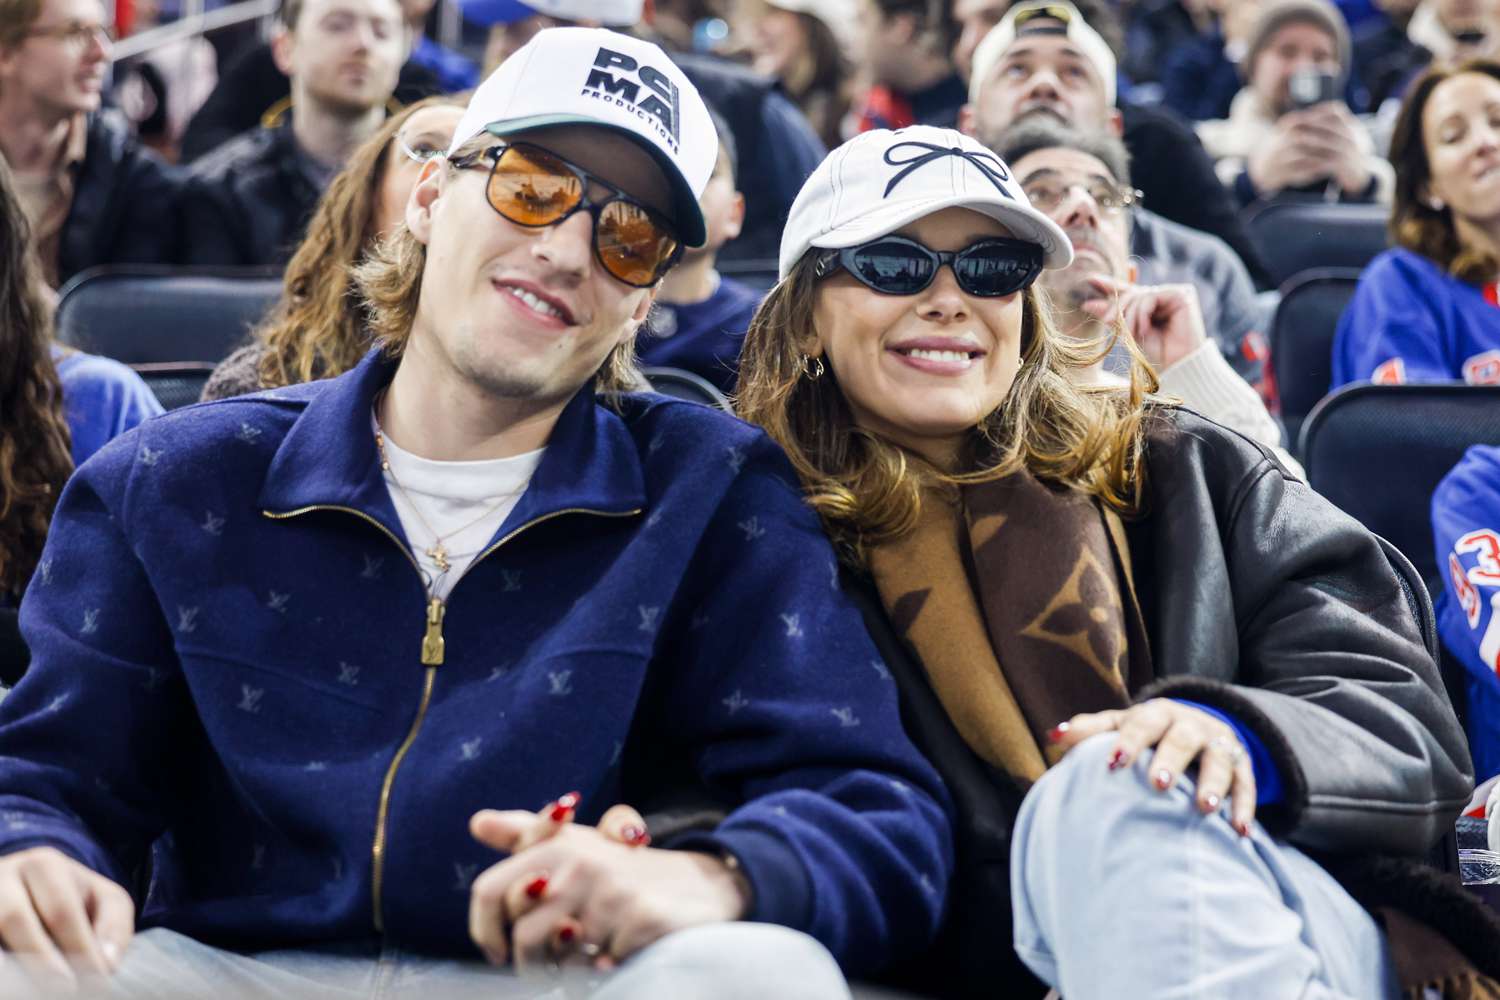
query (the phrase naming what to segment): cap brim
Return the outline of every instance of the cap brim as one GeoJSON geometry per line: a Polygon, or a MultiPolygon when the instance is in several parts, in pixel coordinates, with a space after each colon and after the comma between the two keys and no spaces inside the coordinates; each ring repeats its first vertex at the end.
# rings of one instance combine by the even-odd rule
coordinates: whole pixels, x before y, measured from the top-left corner
{"type": "Polygon", "coordinates": [[[536,11],[519,0],[461,0],[460,10],[463,17],[474,24],[487,26],[512,23],[536,15],[536,11]]]}
{"type": "Polygon", "coordinates": [[[1015,238],[1038,244],[1043,249],[1045,269],[1065,268],[1073,261],[1073,247],[1061,228],[1037,210],[1010,203],[998,203],[992,198],[975,199],[972,195],[956,194],[947,197],[896,201],[883,206],[812,240],[809,246],[827,249],[839,249],[855,246],[889,234],[918,219],[950,207],[966,208],[990,217],[1006,227],[1015,238]]]}
{"type": "Polygon", "coordinates": [[[574,114],[547,114],[491,123],[484,130],[498,137],[510,137],[541,129],[564,125],[586,125],[606,129],[629,138],[653,157],[662,170],[672,191],[673,203],[672,218],[677,227],[679,238],[684,246],[694,248],[703,246],[706,241],[706,224],[698,200],[678,166],[664,151],[634,131],[584,115],[574,114]]]}

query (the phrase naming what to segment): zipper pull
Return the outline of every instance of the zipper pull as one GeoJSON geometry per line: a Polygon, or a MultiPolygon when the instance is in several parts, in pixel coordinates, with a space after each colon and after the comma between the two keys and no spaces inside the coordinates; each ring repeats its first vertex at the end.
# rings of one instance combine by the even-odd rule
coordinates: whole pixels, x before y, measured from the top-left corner
{"type": "Polygon", "coordinates": [[[435,597],[430,600],[427,612],[426,627],[422,643],[421,656],[421,664],[429,666],[442,665],[444,661],[445,641],[442,632],[442,625],[445,609],[442,601],[435,597]]]}

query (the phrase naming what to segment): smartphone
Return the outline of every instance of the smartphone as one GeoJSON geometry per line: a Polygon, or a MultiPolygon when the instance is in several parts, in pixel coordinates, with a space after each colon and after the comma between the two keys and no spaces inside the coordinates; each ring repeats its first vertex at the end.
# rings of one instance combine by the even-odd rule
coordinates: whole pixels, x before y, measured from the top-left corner
{"type": "Polygon", "coordinates": [[[1288,95],[1293,109],[1300,110],[1322,103],[1339,99],[1336,78],[1330,73],[1313,70],[1305,70],[1293,74],[1288,83],[1288,95]]]}

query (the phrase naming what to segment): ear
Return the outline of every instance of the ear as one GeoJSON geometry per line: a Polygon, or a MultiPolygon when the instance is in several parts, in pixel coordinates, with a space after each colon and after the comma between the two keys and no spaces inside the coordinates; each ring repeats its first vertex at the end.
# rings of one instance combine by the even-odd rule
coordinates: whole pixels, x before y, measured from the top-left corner
{"type": "Polygon", "coordinates": [[[727,237],[726,241],[736,239],[742,232],[746,208],[745,199],[742,193],[736,191],[730,209],[725,228],[727,237]]]}
{"type": "Polygon", "coordinates": [[[975,136],[975,109],[973,103],[966,103],[961,106],[958,115],[957,128],[962,133],[971,137],[975,136]]]}
{"type": "Polygon", "coordinates": [[[271,51],[275,65],[282,74],[289,77],[293,75],[293,57],[295,53],[295,36],[293,32],[283,26],[279,26],[271,39],[271,51]]]}
{"type": "Polygon", "coordinates": [[[633,336],[647,317],[660,289],[660,281],[657,284],[645,290],[632,313],[625,336],[621,338],[623,340],[633,336]]]}
{"type": "Polygon", "coordinates": [[[1111,108],[1107,124],[1107,128],[1110,133],[1117,138],[1123,137],[1123,117],[1121,112],[1116,108],[1111,108]]]}
{"type": "Polygon", "coordinates": [[[425,162],[409,197],[405,215],[406,227],[421,244],[428,244],[431,236],[432,216],[437,202],[443,191],[447,177],[447,161],[440,157],[436,157],[425,162]]]}

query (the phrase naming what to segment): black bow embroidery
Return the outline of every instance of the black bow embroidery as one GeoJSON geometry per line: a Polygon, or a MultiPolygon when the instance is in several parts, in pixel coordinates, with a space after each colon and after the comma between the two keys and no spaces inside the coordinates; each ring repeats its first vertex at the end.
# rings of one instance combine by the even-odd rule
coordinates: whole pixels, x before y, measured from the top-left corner
{"type": "Polygon", "coordinates": [[[1014,198],[1005,188],[1002,182],[1010,180],[1010,176],[1004,164],[995,154],[970,152],[958,147],[944,147],[917,141],[905,141],[888,148],[883,157],[888,165],[903,167],[887,185],[883,197],[888,197],[897,184],[918,168],[937,159],[949,156],[956,156],[969,162],[982,172],[1006,198],[1014,198]],[[912,147],[924,151],[900,160],[893,158],[893,154],[904,147],[912,147]]]}

